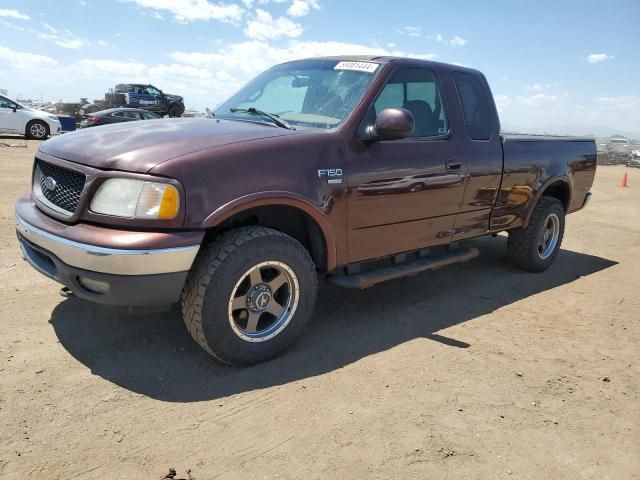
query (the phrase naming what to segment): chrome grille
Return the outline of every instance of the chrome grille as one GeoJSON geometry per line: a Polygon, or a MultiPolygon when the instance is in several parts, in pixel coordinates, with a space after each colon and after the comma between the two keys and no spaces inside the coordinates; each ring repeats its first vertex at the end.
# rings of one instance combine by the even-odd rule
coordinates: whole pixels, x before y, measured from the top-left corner
{"type": "Polygon", "coordinates": [[[34,193],[42,202],[56,210],[62,210],[62,213],[72,214],[76,211],[86,179],[84,174],[37,159],[34,180],[34,193]]]}

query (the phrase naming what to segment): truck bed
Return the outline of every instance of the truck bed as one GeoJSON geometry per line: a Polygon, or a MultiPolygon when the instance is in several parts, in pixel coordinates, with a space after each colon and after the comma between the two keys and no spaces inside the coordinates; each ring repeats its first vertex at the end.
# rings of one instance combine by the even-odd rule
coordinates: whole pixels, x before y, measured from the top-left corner
{"type": "Polygon", "coordinates": [[[527,222],[526,212],[531,212],[531,206],[535,204],[537,192],[545,191],[552,183],[558,197],[563,199],[568,214],[583,208],[594,179],[597,160],[597,151],[594,138],[544,135],[501,134],[502,141],[504,173],[492,220],[492,229],[517,227],[527,222]]]}

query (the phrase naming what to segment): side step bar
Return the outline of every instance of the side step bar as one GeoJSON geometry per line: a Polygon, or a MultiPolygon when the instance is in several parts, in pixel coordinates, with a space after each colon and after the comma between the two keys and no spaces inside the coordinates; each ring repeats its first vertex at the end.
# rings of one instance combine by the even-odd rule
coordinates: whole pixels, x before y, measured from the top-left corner
{"type": "Polygon", "coordinates": [[[333,284],[343,287],[364,289],[386,281],[417,274],[426,271],[438,269],[442,267],[458,263],[464,263],[478,256],[480,252],[474,248],[466,248],[457,250],[435,258],[426,258],[373,271],[349,275],[329,275],[326,280],[333,284]]]}

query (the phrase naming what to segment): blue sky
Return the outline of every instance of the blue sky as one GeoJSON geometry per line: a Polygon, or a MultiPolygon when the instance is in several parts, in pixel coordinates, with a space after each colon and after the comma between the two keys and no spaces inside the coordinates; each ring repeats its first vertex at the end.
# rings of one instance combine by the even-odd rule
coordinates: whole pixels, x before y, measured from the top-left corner
{"type": "Polygon", "coordinates": [[[504,125],[535,130],[584,130],[597,125],[628,131],[640,132],[640,0],[600,1],[478,1],[434,2],[427,0],[369,1],[307,0],[0,0],[0,88],[9,89],[9,95],[71,101],[80,97],[99,98],[113,84],[132,80],[152,83],[166,91],[184,95],[188,107],[200,109],[220,102],[245,82],[272,64],[301,57],[331,54],[379,53],[411,56],[466,65],[483,70],[490,81],[504,125]]]}

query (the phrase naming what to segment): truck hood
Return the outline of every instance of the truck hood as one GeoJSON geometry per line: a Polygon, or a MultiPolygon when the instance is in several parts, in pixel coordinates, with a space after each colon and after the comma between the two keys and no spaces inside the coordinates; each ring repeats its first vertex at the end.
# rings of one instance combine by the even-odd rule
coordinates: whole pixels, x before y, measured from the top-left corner
{"type": "Polygon", "coordinates": [[[174,158],[198,151],[243,142],[287,135],[295,135],[297,132],[276,127],[246,122],[199,118],[165,119],[140,121],[94,127],[80,130],[51,139],[41,144],[40,151],[59,158],[101,169],[110,169],[141,173],[146,173],[158,165],[174,158]]]}

